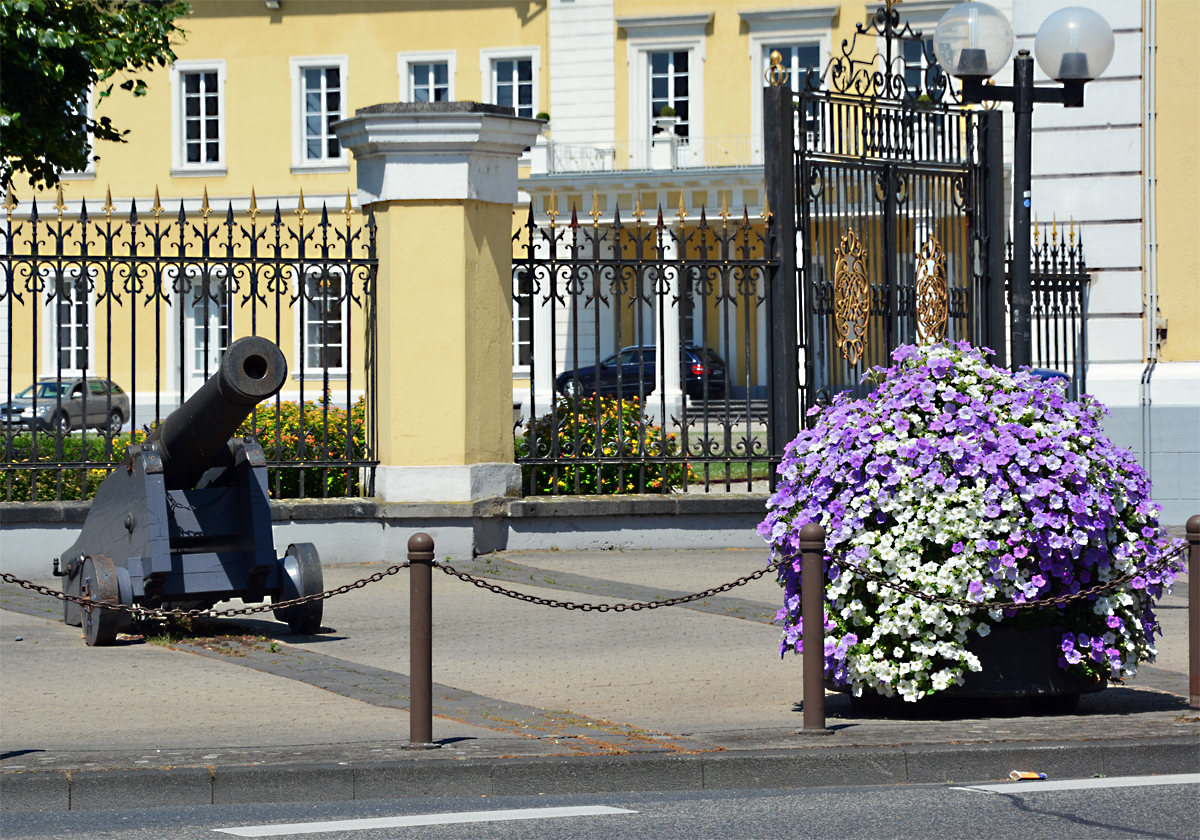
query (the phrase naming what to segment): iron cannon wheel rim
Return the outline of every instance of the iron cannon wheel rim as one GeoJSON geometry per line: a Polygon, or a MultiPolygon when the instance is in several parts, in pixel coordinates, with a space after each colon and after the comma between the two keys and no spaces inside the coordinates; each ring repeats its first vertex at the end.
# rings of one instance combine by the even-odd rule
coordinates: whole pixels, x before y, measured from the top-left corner
{"type": "MultiPolygon", "coordinates": [[[[118,569],[110,558],[104,555],[93,555],[85,558],[81,572],[81,596],[101,602],[117,604],[122,603],[120,579],[118,569]]],[[[107,609],[97,606],[88,605],[82,607],[82,623],[85,640],[88,646],[108,646],[115,642],[118,634],[127,629],[129,617],[127,612],[107,609]]]]}
{"type": "MultiPolygon", "coordinates": [[[[280,566],[284,580],[277,595],[273,595],[271,599],[282,601],[319,594],[323,591],[323,575],[316,547],[310,543],[290,544],[280,566]],[[294,560],[294,566],[288,563],[289,558],[294,560]]],[[[311,602],[272,611],[277,620],[287,623],[292,633],[297,635],[315,633],[320,630],[323,613],[323,600],[318,599],[311,602]]]]}

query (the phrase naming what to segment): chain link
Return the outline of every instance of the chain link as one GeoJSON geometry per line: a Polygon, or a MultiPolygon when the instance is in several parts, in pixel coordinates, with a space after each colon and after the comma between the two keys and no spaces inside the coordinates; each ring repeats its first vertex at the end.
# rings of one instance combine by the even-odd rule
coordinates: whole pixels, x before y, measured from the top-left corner
{"type": "MultiPolygon", "coordinates": [[[[82,606],[129,612],[140,617],[220,617],[246,615],[282,609],[332,597],[365,587],[411,566],[410,562],[406,561],[348,584],[326,591],[282,602],[222,610],[207,609],[203,610],[159,609],[97,601],[65,593],[1,572],[0,580],[63,601],[76,603],[82,606]]],[[[540,597],[512,590],[458,570],[448,564],[433,561],[432,565],[447,574],[497,594],[536,605],[588,612],[633,612],[683,604],[715,596],[759,579],[777,568],[781,563],[797,559],[798,555],[790,555],[770,563],[765,567],[728,583],[696,593],[659,600],[628,603],[600,604],[573,602],[540,597]]],[[[1078,592],[1050,598],[1021,602],[999,602],[985,603],[928,594],[894,582],[884,576],[850,563],[840,563],[841,567],[884,586],[928,602],[977,610],[998,608],[1019,610],[1047,606],[1058,606],[1117,588],[1146,573],[1163,570],[1187,549],[1183,547],[1147,567],[1078,592]]]]}
{"type": "Polygon", "coordinates": [[[195,609],[191,610],[173,609],[168,610],[98,601],[68,594],[19,578],[7,573],[0,573],[0,580],[62,601],[75,603],[85,607],[97,607],[108,610],[128,612],[135,616],[156,618],[175,617],[185,617],[189,618],[237,616],[277,610],[334,597],[366,586],[371,583],[377,582],[410,566],[410,562],[406,561],[351,583],[329,590],[290,600],[245,607],[220,610],[210,609],[195,609]]]}
{"type": "Polygon", "coordinates": [[[775,569],[781,561],[774,561],[767,566],[729,583],[696,593],[662,600],[629,603],[607,604],[597,604],[562,601],[534,596],[505,588],[456,569],[446,564],[434,562],[434,566],[446,573],[476,586],[510,598],[538,605],[587,612],[616,612],[637,611],[687,603],[716,595],[733,589],[758,579],[775,569]]]}

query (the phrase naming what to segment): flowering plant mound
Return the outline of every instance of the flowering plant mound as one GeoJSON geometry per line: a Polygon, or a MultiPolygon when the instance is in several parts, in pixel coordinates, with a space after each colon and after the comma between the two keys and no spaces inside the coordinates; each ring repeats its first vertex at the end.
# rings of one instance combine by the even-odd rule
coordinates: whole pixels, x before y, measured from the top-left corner
{"type": "Polygon", "coordinates": [[[1103,407],[1090,396],[1070,402],[1059,384],[989,366],[979,351],[964,343],[896,349],[893,368],[871,372],[879,387],[863,399],[841,394],[786,448],[778,485],[758,532],[771,543],[773,557],[795,558],[779,566],[786,604],[776,617],[783,625],[780,652],[802,651],[799,534],[802,525],[817,521],[826,531],[825,674],[836,684],[913,701],[963,681],[964,672],[981,670],[979,659],[967,649],[971,634],[987,635],[995,625],[1063,627],[1061,666],[1085,675],[1117,678],[1134,675],[1138,663],[1155,657],[1153,634],[1160,631],[1152,607],[1182,569],[1183,560],[1163,561],[1176,547],[1158,521],[1147,477],[1128,452],[1115,447],[1100,430],[1103,407]],[[1137,575],[1121,586],[1055,606],[1013,609],[1022,603],[1070,594],[1131,574],[1137,575]],[[942,604],[879,584],[858,571],[869,571],[911,591],[972,604],[942,604]]]}

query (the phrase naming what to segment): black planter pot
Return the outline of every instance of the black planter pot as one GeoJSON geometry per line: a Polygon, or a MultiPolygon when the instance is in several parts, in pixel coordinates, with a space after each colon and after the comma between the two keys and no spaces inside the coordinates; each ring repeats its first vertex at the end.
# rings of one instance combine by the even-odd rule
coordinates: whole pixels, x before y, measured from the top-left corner
{"type": "MultiPolygon", "coordinates": [[[[1047,627],[1021,631],[1000,625],[985,637],[971,636],[967,648],[980,659],[982,671],[965,673],[963,686],[953,685],[915,703],[906,702],[898,696],[889,698],[870,692],[851,698],[852,707],[858,713],[910,716],[933,712],[976,711],[991,714],[1020,714],[1031,710],[1066,712],[1074,708],[1081,694],[1101,691],[1108,682],[1101,678],[1084,678],[1063,669],[1058,664],[1064,630],[1059,627],[1047,627]]],[[[827,688],[848,693],[848,687],[831,685],[827,680],[827,688]]]]}

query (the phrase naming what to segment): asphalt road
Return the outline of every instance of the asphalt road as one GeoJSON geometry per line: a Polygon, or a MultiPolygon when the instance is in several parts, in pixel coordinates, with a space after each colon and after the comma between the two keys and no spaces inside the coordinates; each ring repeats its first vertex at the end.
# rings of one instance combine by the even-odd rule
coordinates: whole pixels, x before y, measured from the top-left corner
{"type": "Polygon", "coordinates": [[[1038,784],[920,785],[746,791],[361,801],[357,802],[167,808],[137,810],[6,814],[0,817],[0,834],[7,840],[72,837],[142,840],[146,838],[312,837],[324,840],[380,840],[384,838],[614,838],[821,838],[891,838],[945,840],[956,838],[1018,838],[1022,840],[1065,840],[1073,838],[1200,838],[1200,775],[1051,781],[1038,784]]]}

